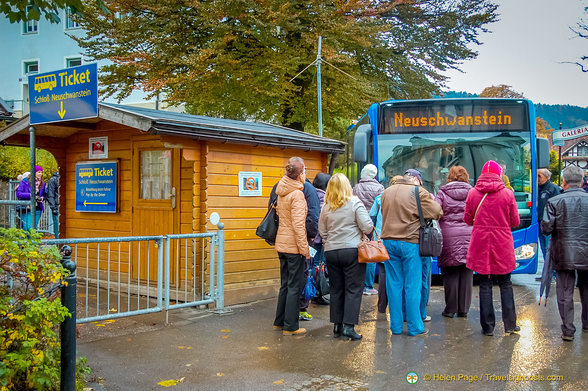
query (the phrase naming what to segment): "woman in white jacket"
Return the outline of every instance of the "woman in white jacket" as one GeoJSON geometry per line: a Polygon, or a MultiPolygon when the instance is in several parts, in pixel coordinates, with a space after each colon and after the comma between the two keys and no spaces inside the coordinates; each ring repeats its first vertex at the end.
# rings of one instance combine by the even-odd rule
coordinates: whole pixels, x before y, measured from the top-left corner
{"type": "Polygon", "coordinates": [[[330,320],[334,325],[334,337],[342,336],[356,341],[363,337],[353,329],[359,320],[359,315],[366,269],[364,264],[358,263],[358,251],[357,246],[361,240],[362,233],[368,235],[373,231],[373,223],[363,203],[356,197],[352,195],[352,190],[349,180],[343,174],[337,173],[331,178],[328,184],[325,196],[325,202],[319,218],[319,232],[322,237],[330,283],[330,320]]]}

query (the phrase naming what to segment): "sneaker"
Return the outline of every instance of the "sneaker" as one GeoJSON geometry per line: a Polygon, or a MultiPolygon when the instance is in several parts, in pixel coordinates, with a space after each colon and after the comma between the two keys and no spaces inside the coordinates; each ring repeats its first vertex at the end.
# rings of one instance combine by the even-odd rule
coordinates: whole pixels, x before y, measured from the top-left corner
{"type": "Polygon", "coordinates": [[[378,291],[376,289],[372,288],[364,288],[363,294],[366,295],[377,295],[378,293],[378,291]]]}
{"type": "Polygon", "coordinates": [[[505,330],[505,333],[509,334],[513,334],[520,331],[521,330],[519,326],[515,326],[515,328],[511,330],[505,330]]]}
{"type": "Polygon", "coordinates": [[[493,331],[483,331],[483,334],[487,336],[492,336],[494,335],[493,331]]]}
{"type": "Polygon", "coordinates": [[[417,336],[421,336],[423,337],[428,335],[429,334],[429,330],[428,328],[424,328],[424,331],[422,333],[414,335],[417,336]]]}
{"type": "Polygon", "coordinates": [[[431,317],[430,316],[426,316],[423,320],[423,322],[429,322],[431,321],[431,317]]]}
{"type": "Polygon", "coordinates": [[[284,336],[295,335],[302,335],[306,333],[308,331],[304,328],[299,328],[298,330],[292,331],[288,331],[284,330],[283,333],[284,336]]]}
{"type": "Polygon", "coordinates": [[[311,321],[313,319],[312,315],[305,311],[301,311],[300,313],[299,311],[299,320],[307,321],[311,321]]]}
{"type": "Polygon", "coordinates": [[[273,329],[276,330],[283,330],[283,326],[281,326],[273,325],[273,329]]]}
{"type": "Polygon", "coordinates": [[[571,336],[567,336],[563,334],[561,336],[562,340],[566,341],[570,342],[568,341],[572,341],[574,340],[574,336],[573,335],[571,336]]]}

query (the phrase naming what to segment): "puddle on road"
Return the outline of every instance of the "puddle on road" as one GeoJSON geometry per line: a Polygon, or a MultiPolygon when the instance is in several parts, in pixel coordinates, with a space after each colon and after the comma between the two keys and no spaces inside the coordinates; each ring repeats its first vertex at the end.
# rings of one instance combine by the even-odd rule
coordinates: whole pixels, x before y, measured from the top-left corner
{"type": "Polygon", "coordinates": [[[309,380],[297,385],[292,386],[289,390],[320,391],[369,391],[369,385],[363,382],[334,376],[323,375],[320,377],[309,380]]]}

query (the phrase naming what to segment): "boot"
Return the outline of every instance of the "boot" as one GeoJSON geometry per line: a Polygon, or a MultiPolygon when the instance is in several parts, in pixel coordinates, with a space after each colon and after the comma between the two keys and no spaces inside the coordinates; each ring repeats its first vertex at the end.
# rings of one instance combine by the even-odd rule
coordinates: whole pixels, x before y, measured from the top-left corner
{"type": "Polygon", "coordinates": [[[341,336],[343,326],[342,323],[334,323],[333,332],[335,338],[337,338],[341,336]]]}
{"type": "Polygon", "coordinates": [[[350,324],[345,324],[344,323],[343,328],[341,335],[350,339],[351,340],[360,340],[362,337],[362,335],[357,333],[354,329],[354,325],[350,324]]]}

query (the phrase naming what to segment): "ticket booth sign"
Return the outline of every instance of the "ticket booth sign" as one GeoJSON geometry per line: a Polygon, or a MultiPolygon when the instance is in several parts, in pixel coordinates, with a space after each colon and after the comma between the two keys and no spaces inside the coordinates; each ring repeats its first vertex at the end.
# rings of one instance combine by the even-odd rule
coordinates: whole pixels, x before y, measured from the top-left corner
{"type": "Polygon", "coordinates": [[[118,193],[117,189],[118,181],[118,162],[103,162],[81,163],[76,163],[76,193],[75,212],[117,213],[117,197],[118,193]]]}
{"type": "Polygon", "coordinates": [[[239,196],[262,196],[262,172],[239,172],[239,196]]]}

